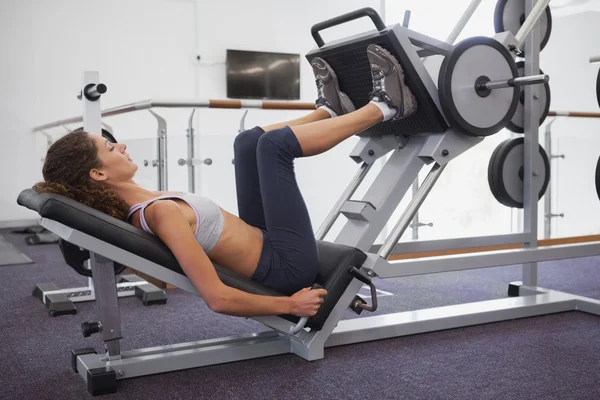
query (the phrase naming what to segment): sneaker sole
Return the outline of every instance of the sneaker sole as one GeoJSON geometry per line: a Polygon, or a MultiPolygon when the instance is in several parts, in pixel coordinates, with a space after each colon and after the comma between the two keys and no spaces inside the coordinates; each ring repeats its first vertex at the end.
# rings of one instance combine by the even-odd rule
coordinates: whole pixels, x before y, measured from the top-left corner
{"type": "Polygon", "coordinates": [[[350,112],[355,111],[355,107],[349,97],[345,93],[341,91],[336,73],[327,63],[326,68],[331,75],[334,86],[340,100],[340,104],[342,108],[342,114],[350,112]]]}
{"type": "MultiPolygon", "coordinates": [[[[402,107],[402,112],[399,113],[399,116],[393,119],[401,119],[414,113],[417,109],[417,104],[416,99],[414,95],[410,90],[406,84],[404,71],[402,67],[393,55],[383,47],[377,46],[377,51],[381,52],[392,64],[396,71],[399,76],[400,84],[401,82],[402,98],[403,102],[402,107]],[[407,104],[406,100],[407,96],[409,93],[411,101],[409,105],[412,107],[406,108],[407,104]],[[405,117],[401,115],[406,114],[405,117]]],[[[374,51],[374,55],[378,55],[374,51]]]]}

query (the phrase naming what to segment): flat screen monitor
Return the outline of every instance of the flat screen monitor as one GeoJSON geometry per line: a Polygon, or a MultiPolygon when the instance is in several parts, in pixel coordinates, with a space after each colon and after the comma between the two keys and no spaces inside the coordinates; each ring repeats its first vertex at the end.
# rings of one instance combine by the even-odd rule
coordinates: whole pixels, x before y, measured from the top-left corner
{"type": "Polygon", "coordinates": [[[300,54],[294,54],[233,50],[227,50],[227,98],[253,99],[290,100],[298,100],[300,96],[300,54]]]}

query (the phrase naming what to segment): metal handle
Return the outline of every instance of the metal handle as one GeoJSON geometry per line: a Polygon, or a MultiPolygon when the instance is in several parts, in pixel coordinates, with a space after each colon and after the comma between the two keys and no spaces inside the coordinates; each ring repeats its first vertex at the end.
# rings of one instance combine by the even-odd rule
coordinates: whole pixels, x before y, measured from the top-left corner
{"type": "Polygon", "coordinates": [[[248,110],[244,110],[244,112],[240,120],[240,123],[238,132],[240,133],[244,131],[245,129],[245,120],[248,113],[248,110]]]}
{"type": "Polygon", "coordinates": [[[90,84],[86,85],[83,91],[79,92],[77,98],[81,100],[83,96],[90,101],[95,101],[100,98],[102,94],[106,93],[107,89],[106,85],[100,83],[98,84],[90,84]]]}
{"type": "Polygon", "coordinates": [[[371,306],[368,305],[360,301],[352,303],[354,308],[372,312],[376,311],[378,306],[377,295],[377,290],[371,278],[371,275],[375,275],[373,271],[365,273],[353,266],[348,269],[348,273],[353,277],[359,280],[365,284],[369,286],[370,290],[371,298],[371,306]]]}
{"type": "Polygon", "coordinates": [[[402,26],[406,28],[408,28],[410,20],[411,12],[410,10],[405,10],[404,18],[403,21],[402,26]]]}
{"type": "Polygon", "coordinates": [[[528,76],[505,80],[492,81],[482,84],[482,89],[484,88],[490,90],[501,88],[530,85],[537,84],[547,83],[549,80],[549,76],[545,74],[536,75],[528,76]]]}
{"type": "MultiPolygon", "coordinates": [[[[308,320],[308,317],[302,317],[296,325],[290,329],[289,333],[291,334],[295,334],[301,331],[305,326],[308,320]]],[[[311,286],[311,290],[314,289],[320,289],[324,288],[320,285],[318,284],[314,284],[311,286]]]]}
{"type": "Polygon", "coordinates": [[[425,227],[425,226],[429,227],[433,227],[433,223],[424,223],[418,222],[420,223],[412,224],[410,226],[411,228],[418,227],[425,227]]]}
{"type": "Polygon", "coordinates": [[[290,333],[293,334],[295,334],[302,330],[306,324],[308,320],[308,317],[302,317],[298,323],[293,327],[290,329],[290,333]]]}
{"type": "Polygon", "coordinates": [[[372,7],[367,7],[350,12],[316,24],[311,29],[311,33],[315,41],[319,47],[323,47],[325,44],[319,32],[325,29],[329,28],[364,17],[369,17],[379,31],[383,31],[386,27],[384,22],[378,13],[372,7]]]}

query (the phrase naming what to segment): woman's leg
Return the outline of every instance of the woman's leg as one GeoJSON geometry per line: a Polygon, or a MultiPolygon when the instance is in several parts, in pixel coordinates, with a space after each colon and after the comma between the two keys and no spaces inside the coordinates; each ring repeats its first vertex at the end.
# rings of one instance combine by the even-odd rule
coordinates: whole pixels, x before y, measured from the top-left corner
{"type": "Polygon", "coordinates": [[[234,141],[234,164],[235,178],[238,212],[238,216],[249,225],[257,227],[261,229],[266,229],[257,165],[256,149],[259,139],[264,132],[259,126],[245,131],[237,135],[234,141]]]}
{"type": "Polygon", "coordinates": [[[318,109],[297,119],[262,127],[257,127],[244,131],[237,135],[234,141],[234,164],[238,211],[239,217],[247,223],[258,228],[265,229],[264,213],[258,175],[256,151],[259,138],[266,132],[288,126],[295,126],[330,118],[330,114],[322,109],[318,109]]]}
{"type": "Polygon", "coordinates": [[[302,150],[302,156],[306,157],[320,154],[334,147],[346,139],[382,121],[384,116],[380,108],[373,104],[368,104],[360,109],[349,114],[327,120],[319,121],[299,126],[291,127],[299,143],[302,150]]]}
{"type": "Polygon", "coordinates": [[[410,103],[412,95],[405,87],[400,66],[394,61],[393,65],[385,70],[381,77],[377,65],[372,64],[374,87],[380,87],[372,93],[372,103],[358,110],[336,118],[328,119],[292,127],[288,126],[267,132],[260,136],[257,146],[257,161],[259,181],[268,236],[268,245],[272,248],[268,262],[269,268],[256,277],[258,281],[285,294],[290,294],[313,283],[316,277],[319,257],[316,240],[307,208],[297,183],[294,168],[294,159],[322,153],[346,139],[379,122],[396,117],[404,118],[416,110],[416,104],[409,108],[405,103],[399,103],[398,99],[410,103]]]}
{"type": "Polygon", "coordinates": [[[266,132],[273,130],[282,128],[286,126],[297,126],[322,120],[330,118],[331,116],[328,112],[320,108],[300,118],[284,122],[263,126],[262,129],[266,132]]]}
{"type": "Polygon", "coordinates": [[[238,211],[239,217],[247,223],[258,228],[265,229],[264,214],[257,167],[256,152],[258,142],[260,137],[266,132],[282,128],[286,126],[296,126],[326,119],[331,117],[330,113],[320,108],[312,112],[297,119],[261,127],[257,127],[244,131],[237,135],[234,141],[234,164],[238,211]]]}

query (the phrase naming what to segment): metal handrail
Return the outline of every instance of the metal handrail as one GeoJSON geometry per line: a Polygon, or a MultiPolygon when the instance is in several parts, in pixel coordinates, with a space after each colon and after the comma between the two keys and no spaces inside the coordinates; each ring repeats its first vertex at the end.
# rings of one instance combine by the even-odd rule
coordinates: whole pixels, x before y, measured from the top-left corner
{"type": "MultiPolygon", "coordinates": [[[[248,108],[278,110],[314,110],[316,107],[315,103],[290,102],[280,101],[244,100],[216,100],[206,99],[182,100],[148,99],[103,110],[101,116],[105,117],[117,115],[155,108],[202,108],[225,109],[241,109],[248,108]]],[[[40,131],[69,124],[78,123],[83,121],[83,116],[78,116],[52,122],[32,128],[34,132],[40,131]]]]}
{"type": "Polygon", "coordinates": [[[589,118],[600,118],[600,113],[596,112],[588,112],[566,111],[549,111],[548,116],[561,117],[566,117],[589,118]]]}

